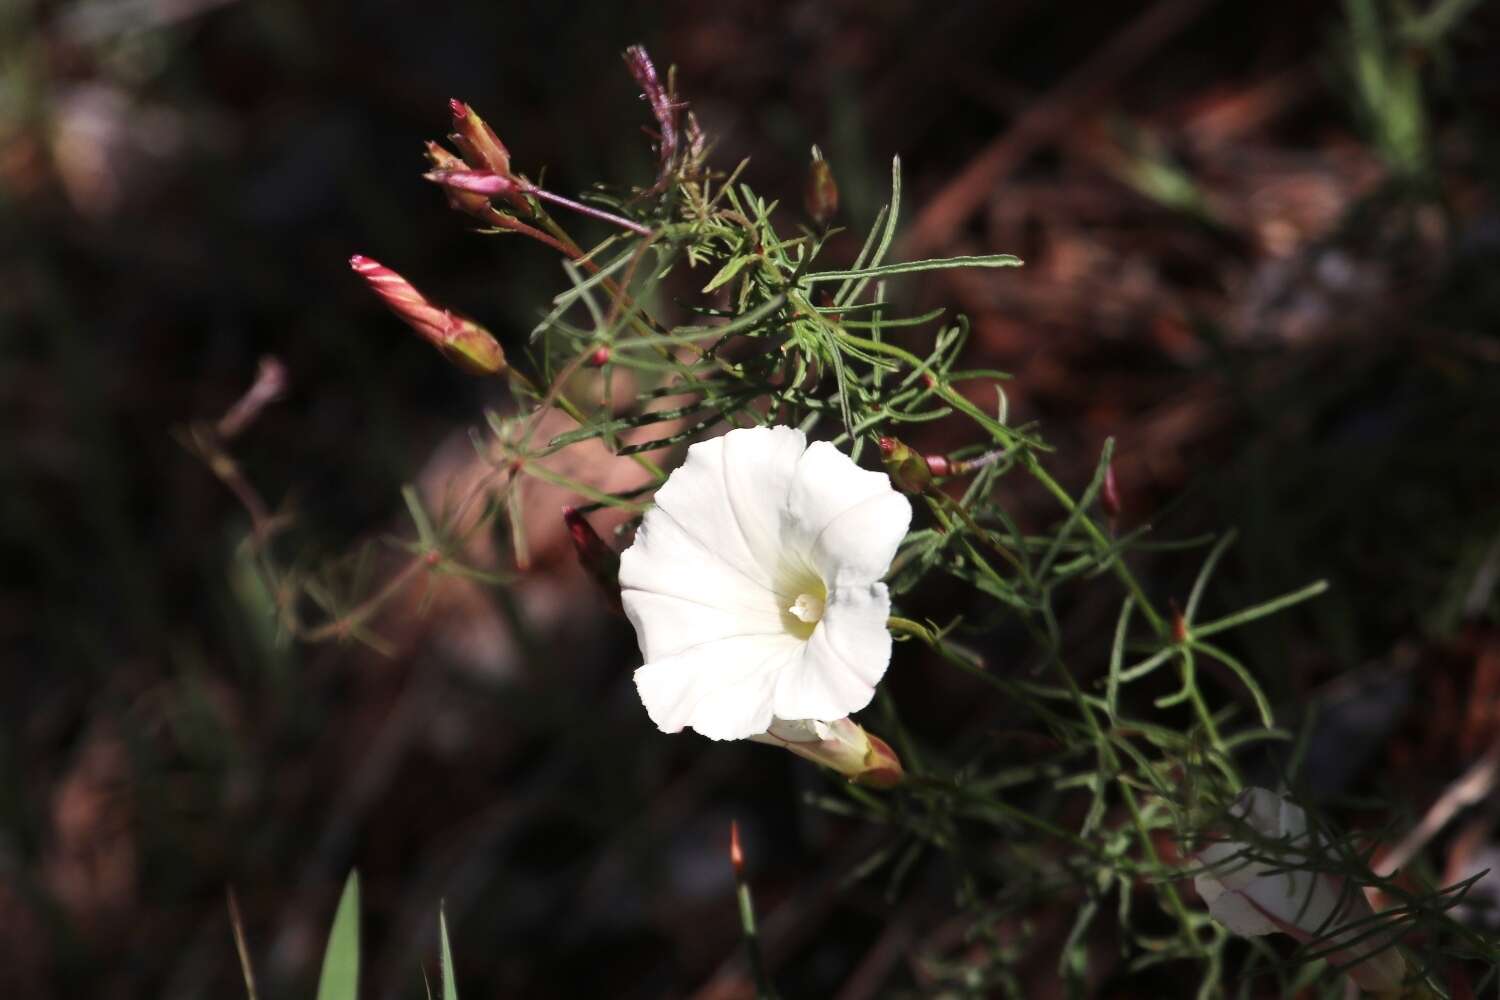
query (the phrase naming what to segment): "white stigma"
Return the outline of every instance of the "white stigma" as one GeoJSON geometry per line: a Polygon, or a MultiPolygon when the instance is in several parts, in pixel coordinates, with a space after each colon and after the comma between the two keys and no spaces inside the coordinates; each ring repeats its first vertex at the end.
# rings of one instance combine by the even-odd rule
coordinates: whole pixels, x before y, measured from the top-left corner
{"type": "Polygon", "coordinates": [[[804,623],[815,624],[823,617],[825,609],[825,601],[811,594],[805,593],[799,595],[788,610],[794,616],[804,623]]]}

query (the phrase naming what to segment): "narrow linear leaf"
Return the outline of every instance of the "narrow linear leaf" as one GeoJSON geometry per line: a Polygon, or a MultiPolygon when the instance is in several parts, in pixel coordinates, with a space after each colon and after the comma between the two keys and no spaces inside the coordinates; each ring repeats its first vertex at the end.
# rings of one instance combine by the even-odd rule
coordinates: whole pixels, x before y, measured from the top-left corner
{"type": "Polygon", "coordinates": [[[359,980],[359,888],[357,872],[352,871],[345,884],[336,912],[324,956],[316,1000],[356,1000],[359,980]]]}
{"type": "Polygon", "coordinates": [[[458,1000],[458,995],[449,935],[444,911],[440,906],[440,964],[442,996],[443,1000],[458,1000]]]}
{"type": "Polygon", "coordinates": [[[805,275],[801,281],[809,284],[833,281],[900,275],[927,271],[952,269],[1018,267],[1023,265],[1023,261],[1014,255],[998,254],[999,255],[965,256],[882,265],[855,270],[821,272],[805,275]]]}

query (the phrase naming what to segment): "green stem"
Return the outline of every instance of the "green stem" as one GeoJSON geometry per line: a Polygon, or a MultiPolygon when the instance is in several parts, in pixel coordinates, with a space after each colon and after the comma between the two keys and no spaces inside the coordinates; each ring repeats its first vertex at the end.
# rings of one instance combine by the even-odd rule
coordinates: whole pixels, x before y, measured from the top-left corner
{"type": "MultiPolygon", "coordinates": [[[[1114,572],[1133,597],[1152,628],[1161,637],[1166,637],[1168,633],[1167,622],[1149,601],[1140,583],[1121,558],[1116,558],[1111,561],[1114,572]]],[[[1071,496],[1046,470],[1031,452],[1027,451],[1020,454],[1020,459],[1030,474],[1052,494],[1070,515],[1076,511],[1078,505],[1071,496]]],[[[1106,550],[1112,547],[1112,542],[1091,517],[1084,515],[1078,519],[1097,546],[1106,550]]]]}

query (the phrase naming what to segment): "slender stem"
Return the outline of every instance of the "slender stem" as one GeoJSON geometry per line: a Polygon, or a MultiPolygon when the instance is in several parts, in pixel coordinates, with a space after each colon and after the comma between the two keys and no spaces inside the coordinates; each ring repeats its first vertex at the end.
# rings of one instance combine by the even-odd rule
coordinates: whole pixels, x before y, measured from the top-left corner
{"type": "Polygon", "coordinates": [[[528,186],[521,189],[528,194],[561,205],[581,214],[614,224],[643,236],[652,236],[652,229],[631,220],[576,201],[535,186],[528,186]]]}
{"type": "MultiPolygon", "coordinates": [[[[1149,601],[1140,583],[1121,558],[1117,558],[1111,561],[1114,572],[1134,598],[1154,631],[1163,638],[1168,634],[1168,626],[1165,620],[1149,601]]],[[[1050,475],[1030,451],[1022,453],[1021,459],[1030,474],[1057,499],[1070,515],[1077,509],[1077,503],[1067,491],[1050,475]]],[[[1112,542],[1091,517],[1083,515],[1078,520],[1096,544],[1106,549],[1112,547],[1112,542]]]]}

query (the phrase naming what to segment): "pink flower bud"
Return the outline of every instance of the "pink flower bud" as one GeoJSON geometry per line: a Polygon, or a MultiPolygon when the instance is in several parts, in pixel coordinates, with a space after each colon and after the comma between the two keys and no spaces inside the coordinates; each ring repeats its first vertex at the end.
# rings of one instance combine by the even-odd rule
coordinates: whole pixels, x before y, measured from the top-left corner
{"type": "Polygon", "coordinates": [[[789,721],[775,720],[766,734],[749,737],[754,741],[782,747],[803,758],[835,771],[858,783],[879,788],[890,788],[902,782],[905,776],[900,759],[885,741],[869,733],[848,717],[829,723],[813,720],[789,721]]]}
{"type": "Polygon", "coordinates": [[[435,170],[423,175],[426,179],[450,189],[490,197],[514,198],[522,187],[511,176],[483,171],[455,170],[435,170]]]}
{"type": "Polygon", "coordinates": [[[486,122],[465,103],[453,98],[449,103],[453,118],[453,133],[450,137],[463,155],[464,160],[475,170],[489,172],[508,177],[511,173],[510,156],[507,149],[486,122]]]}
{"type": "Polygon", "coordinates": [[[607,346],[601,346],[594,351],[590,357],[590,365],[601,368],[611,359],[611,349],[607,346]]]}
{"type": "Polygon", "coordinates": [[[503,350],[491,334],[477,323],[433,304],[402,276],[374,260],[362,255],[353,255],[349,262],[352,269],[361,276],[394,313],[451,361],[465,370],[477,375],[494,375],[504,372],[507,366],[503,350]]]}
{"type": "Polygon", "coordinates": [[[804,187],[804,205],[809,216],[819,227],[826,227],[838,212],[839,204],[839,190],[830,167],[817,146],[813,146],[811,160],[804,187]]]}
{"type": "Polygon", "coordinates": [[[1106,467],[1100,494],[1100,506],[1104,513],[1111,518],[1117,517],[1121,510],[1121,501],[1116,477],[1112,460],[1106,467]]]}
{"type": "Polygon", "coordinates": [[[562,509],[562,515],[580,563],[597,584],[612,609],[623,614],[620,592],[619,575],[620,556],[598,534],[587,520],[575,507],[567,506],[562,509]]]}
{"type": "Polygon", "coordinates": [[[941,455],[927,455],[924,459],[932,476],[937,477],[946,477],[952,474],[953,470],[952,465],[946,457],[941,455]]]}
{"type": "MultiPolygon", "coordinates": [[[[485,218],[489,208],[489,199],[486,195],[472,193],[455,186],[444,185],[449,206],[454,209],[479,218],[485,218]]],[[[436,142],[429,141],[426,145],[427,157],[433,168],[432,174],[445,174],[466,169],[464,161],[436,142]]]]}
{"type": "Polygon", "coordinates": [[[1180,609],[1173,603],[1171,618],[1171,631],[1172,641],[1177,644],[1183,644],[1188,642],[1190,638],[1190,630],[1186,618],[1180,609]]]}
{"type": "Polygon", "coordinates": [[[737,880],[743,879],[745,862],[739,836],[737,821],[732,821],[729,854],[732,867],[737,880]]]}
{"type": "Polygon", "coordinates": [[[902,492],[911,495],[919,495],[925,492],[931,484],[933,474],[928,462],[897,438],[885,436],[878,439],[883,462],[894,486],[902,492]]]}

